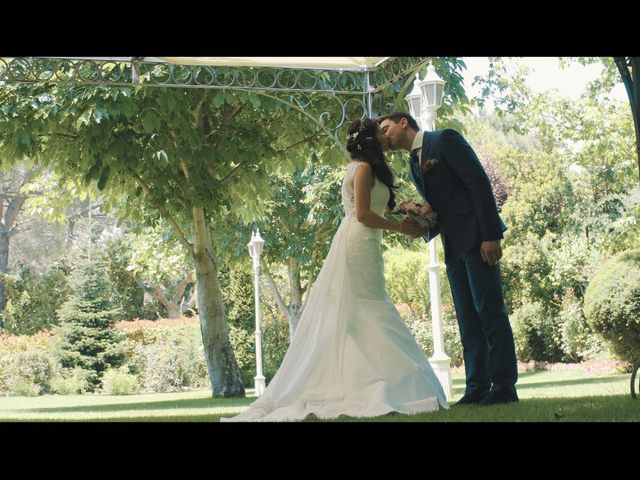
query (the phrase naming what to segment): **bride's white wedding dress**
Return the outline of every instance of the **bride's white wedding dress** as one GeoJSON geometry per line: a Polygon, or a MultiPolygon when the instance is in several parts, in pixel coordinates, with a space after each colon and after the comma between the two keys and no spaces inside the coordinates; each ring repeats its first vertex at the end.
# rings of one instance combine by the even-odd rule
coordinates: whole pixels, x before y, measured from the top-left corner
{"type": "MultiPolygon", "coordinates": [[[[403,321],[386,291],[381,246],[382,230],[369,228],[358,222],[355,211],[353,182],[355,171],[362,162],[349,162],[342,186],[342,203],[346,214],[335,235],[322,268],[312,289],[289,348],[277,373],[261,396],[243,413],[220,421],[300,421],[310,414],[326,419],[346,415],[356,417],[374,417],[394,411],[410,414],[448,408],[444,392],[428,361],[403,321]]],[[[381,216],[389,199],[389,189],[376,178],[371,194],[370,209],[381,216]]]]}

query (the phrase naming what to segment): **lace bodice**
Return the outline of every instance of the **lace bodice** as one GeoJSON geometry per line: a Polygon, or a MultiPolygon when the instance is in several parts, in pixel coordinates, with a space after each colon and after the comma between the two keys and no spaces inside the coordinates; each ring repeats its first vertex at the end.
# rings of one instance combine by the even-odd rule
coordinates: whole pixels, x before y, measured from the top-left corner
{"type": "MultiPolygon", "coordinates": [[[[355,214],[354,183],[355,174],[357,169],[363,162],[352,161],[348,164],[345,176],[342,183],[342,204],[346,215],[355,214]]],[[[388,203],[390,193],[388,187],[376,178],[371,194],[371,198],[370,209],[377,214],[382,216],[388,203]]]]}

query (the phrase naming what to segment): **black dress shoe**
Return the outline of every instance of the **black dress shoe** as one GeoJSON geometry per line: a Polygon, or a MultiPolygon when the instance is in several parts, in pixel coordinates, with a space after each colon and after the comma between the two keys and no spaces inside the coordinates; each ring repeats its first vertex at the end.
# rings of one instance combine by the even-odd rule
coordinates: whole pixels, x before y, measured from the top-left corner
{"type": "Polygon", "coordinates": [[[511,392],[491,391],[478,403],[483,406],[506,403],[517,402],[519,401],[517,394],[511,392]]]}
{"type": "Polygon", "coordinates": [[[487,392],[475,392],[470,394],[465,394],[459,401],[454,404],[454,406],[469,404],[477,404],[481,402],[484,397],[489,393],[487,392]]]}

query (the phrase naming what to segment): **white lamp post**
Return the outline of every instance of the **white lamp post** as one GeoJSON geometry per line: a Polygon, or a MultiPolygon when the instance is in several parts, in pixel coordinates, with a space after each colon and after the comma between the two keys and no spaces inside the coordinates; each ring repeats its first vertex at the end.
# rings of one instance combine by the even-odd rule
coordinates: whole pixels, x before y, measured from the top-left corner
{"type": "MultiPolygon", "coordinates": [[[[430,298],[432,318],[433,354],[429,359],[430,363],[442,385],[447,398],[450,399],[453,392],[450,362],[450,358],[445,352],[442,325],[441,298],[439,267],[437,259],[435,239],[429,241],[430,261],[428,268],[429,274],[430,298]]],[[[421,81],[417,72],[413,90],[405,98],[409,106],[410,113],[416,120],[422,129],[428,131],[434,131],[437,109],[441,106],[443,94],[443,88],[446,82],[439,77],[435,71],[433,65],[429,64],[426,77],[421,81]]]]}
{"type": "Polygon", "coordinates": [[[264,392],[265,386],[265,378],[262,371],[262,350],[261,339],[260,316],[259,291],[259,278],[260,256],[263,248],[264,242],[259,233],[257,228],[256,232],[252,232],[251,240],[247,245],[251,257],[253,261],[254,280],[255,302],[256,334],[256,375],[254,378],[255,392],[255,396],[259,397],[264,392]]]}

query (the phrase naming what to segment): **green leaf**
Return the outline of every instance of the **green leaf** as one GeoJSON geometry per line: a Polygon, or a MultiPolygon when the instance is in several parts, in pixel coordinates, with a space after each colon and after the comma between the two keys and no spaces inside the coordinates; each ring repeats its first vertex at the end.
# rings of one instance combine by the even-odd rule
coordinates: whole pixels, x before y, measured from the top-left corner
{"type": "Polygon", "coordinates": [[[97,184],[97,186],[100,191],[104,190],[104,188],[108,179],[109,175],[109,167],[105,167],[107,168],[103,169],[97,184]]]}
{"type": "Polygon", "coordinates": [[[253,107],[257,109],[260,108],[261,104],[261,101],[258,95],[253,95],[253,94],[249,96],[249,101],[253,106],[253,107]]]}
{"type": "Polygon", "coordinates": [[[216,94],[213,98],[212,102],[214,107],[218,108],[222,107],[225,103],[225,100],[224,95],[225,94],[216,92],[216,94]]]}
{"type": "Polygon", "coordinates": [[[154,115],[149,112],[145,112],[145,113],[142,118],[142,122],[143,128],[146,133],[152,133],[155,131],[155,127],[156,123],[153,117],[153,116],[154,115]]]}
{"type": "Polygon", "coordinates": [[[86,125],[89,123],[92,114],[91,110],[86,110],[78,119],[74,124],[76,129],[80,129],[83,124],[86,125]]]}

